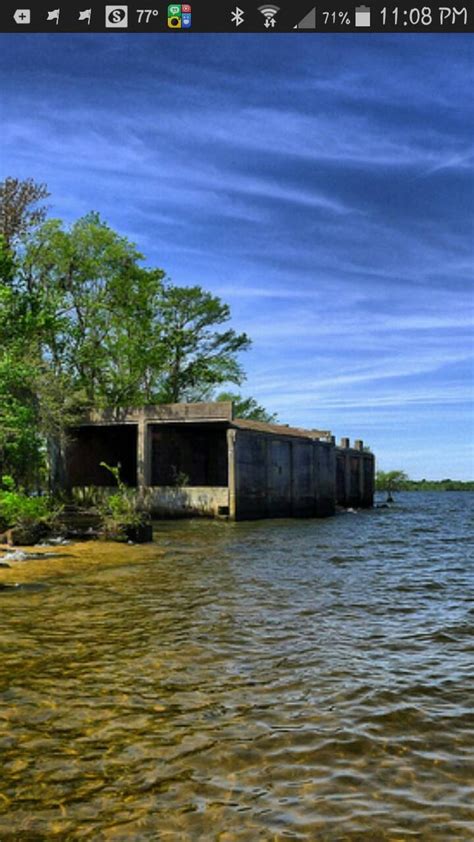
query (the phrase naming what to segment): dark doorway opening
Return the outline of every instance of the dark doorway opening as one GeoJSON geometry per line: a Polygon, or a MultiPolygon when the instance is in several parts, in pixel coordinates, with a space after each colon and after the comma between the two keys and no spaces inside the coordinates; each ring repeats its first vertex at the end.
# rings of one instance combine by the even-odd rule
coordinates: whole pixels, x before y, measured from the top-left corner
{"type": "Polygon", "coordinates": [[[112,467],[120,463],[120,477],[128,485],[133,487],[137,486],[137,424],[128,424],[127,425],[93,426],[83,426],[70,430],[70,439],[67,449],[67,473],[70,486],[115,486],[115,481],[110,472],[99,464],[103,461],[112,467]]]}
{"type": "Polygon", "coordinates": [[[226,426],[218,424],[196,424],[158,424],[150,426],[151,444],[151,463],[152,485],[163,486],[228,487],[228,478],[226,426]]]}

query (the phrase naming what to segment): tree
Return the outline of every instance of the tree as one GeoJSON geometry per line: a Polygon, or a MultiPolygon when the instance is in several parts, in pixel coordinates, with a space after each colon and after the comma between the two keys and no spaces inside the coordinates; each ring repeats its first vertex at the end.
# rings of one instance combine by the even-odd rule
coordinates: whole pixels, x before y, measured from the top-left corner
{"type": "Polygon", "coordinates": [[[234,417],[259,421],[267,423],[278,423],[278,416],[269,412],[252,397],[246,398],[237,393],[227,392],[221,392],[216,399],[218,401],[230,401],[233,403],[234,417]]]}
{"type": "Polygon", "coordinates": [[[143,268],[140,264],[143,258],[132,243],[117,234],[95,214],[88,214],[67,229],[59,220],[49,220],[30,233],[21,256],[21,268],[16,287],[27,295],[31,311],[40,314],[42,359],[56,377],[69,383],[68,394],[74,393],[81,406],[117,406],[205,399],[218,385],[229,382],[240,383],[245,378],[237,354],[251,345],[248,337],[229,328],[220,329],[230,318],[229,306],[200,287],[176,287],[166,280],[164,270],[143,268]]]}
{"type": "Polygon", "coordinates": [[[208,397],[210,390],[217,385],[229,382],[240,384],[244,379],[244,372],[236,357],[238,353],[250,348],[250,340],[245,333],[238,334],[231,328],[221,331],[216,328],[230,320],[230,310],[227,304],[198,286],[188,287],[177,287],[168,284],[163,290],[157,331],[164,365],[157,397],[163,403],[198,400],[208,397]]]}
{"type": "Polygon", "coordinates": [[[408,475],[404,471],[398,470],[389,472],[377,471],[375,483],[376,490],[387,492],[387,501],[389,502],[393,501],[393,492],[402,490],[409,481],[408,475]]]}
{"type": "Polygon", "coordinates": [[[155,322],[162,295],[164,271],[140,268],[142,256],[128,240],[115,232],[94,213],[80,219],[67,230],[59,220],[49,220],[29,238],[23,261],[23,271],[26,287],[39,296],[44,319],[42,335],[43,355],[55,374],[69,380],[69,386],[82,405],[98,406],[135,405],[150,399],[150,371],[161,365],[161,349],[157,348],[155,322]]]}
{"type": "Polygon", "coordinates": [[[25,334],[25,325],[22,317],[23,303],[14,288],[16,265],[13,253],[7,245],[4,237],[0,235],[0,439],[0,473],[14,475],[20,484],[28,486],[37,480],[43,463],[43,454],[40,437],[38,433],[38,409],[33,382],[34,364],[27,356],[28,338],[25,334]]]}
{"type": "Polygon", "coordinates": [[[7,352],[1,352],[0,357],[0,473],[14,476],[18,484],[27,487],[39,483],[44,463],[44,451],[38,423],[38,406],[35,393],[31,366],[7,352]]]}
{"type": "Polygon", "coordinates": [[[42,223],[46,217],[46,207],[37,205],[50,195],[45,185],[36,183],[31,178],[21,181],[17,178],[7,177],[0,185],[0,233],[9,247],[13,240],[26,234],[33,228],[42,223]]]}

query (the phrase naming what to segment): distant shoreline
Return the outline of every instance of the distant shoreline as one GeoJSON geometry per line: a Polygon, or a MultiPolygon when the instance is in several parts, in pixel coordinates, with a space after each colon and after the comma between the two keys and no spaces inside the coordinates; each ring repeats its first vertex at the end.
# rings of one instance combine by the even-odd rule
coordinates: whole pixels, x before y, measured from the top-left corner
{"type": "MultiPolygon", "coordinates": [[[[447,491],[458,492],[456,491],[470,492],[474,492],[474,481],[459,481],[451,480],[435,481],[424,480],[420,481],[408,481],[396,489],[396,492],[407,491],[411,492],[418,491],[447,491]]],[[[379,493],[385,493],[387,489],[381,489],[376,486],[375,491],[379,493]]]]}

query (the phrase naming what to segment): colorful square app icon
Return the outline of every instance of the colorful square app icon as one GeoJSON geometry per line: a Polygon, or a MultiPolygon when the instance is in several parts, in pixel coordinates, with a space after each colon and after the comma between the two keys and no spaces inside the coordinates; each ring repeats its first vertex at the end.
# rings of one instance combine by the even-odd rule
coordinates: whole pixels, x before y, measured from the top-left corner
{"type": "Polygon", "coordinates": [[[176,29],[183,28],[191,28],[192,24],[192,17],[191,10],[192,8],[190,4],[170,4],[168,7],[168,28],[176,29]]]}

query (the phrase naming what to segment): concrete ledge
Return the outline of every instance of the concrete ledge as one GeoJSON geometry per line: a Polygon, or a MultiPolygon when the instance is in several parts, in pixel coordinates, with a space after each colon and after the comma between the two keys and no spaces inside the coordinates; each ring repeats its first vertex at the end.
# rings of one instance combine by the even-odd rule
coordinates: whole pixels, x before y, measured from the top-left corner
{"type": "Polygon", "coordinates": [[[147,510],[155,517],[179,517],[200,516],[215,517],[221,515],[229,515],[229,492],[227,487],[176,487],[163,486],[159,487],[149,487],[142,490],[141,497],[147,510]]]}
{"type": "MultiPolygon", "coordinates": [[[[139,490],[129,488],[127,492],[128,496],[135,499],[147,511],[153,516],[174,518],[178,517],[201,516],[210,517],[225,516],[229,514],[229,492],[227,487],[199,487],[151,486],[139,490]]],[[[80,504],[86,502],[92,506],[110,495],[117,493],[117,486],[98,487],[94,486],[76,487],[72,489],[73,499],[80,504]]]]}
{"type": "Polygon", "coordinates": [[[182,422],[214,421],[227,422],[232,422],[232,402],[189,403],[152,405],[141,408],[124,408],[106,409],[99,411],[93,411],[84,416],[77,426],[116,424],[130,424],[142,422],[171,422],[175,423],[182,422]]]}

